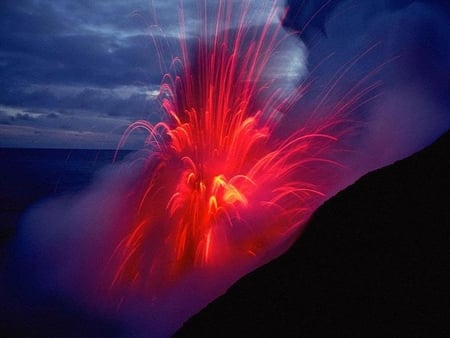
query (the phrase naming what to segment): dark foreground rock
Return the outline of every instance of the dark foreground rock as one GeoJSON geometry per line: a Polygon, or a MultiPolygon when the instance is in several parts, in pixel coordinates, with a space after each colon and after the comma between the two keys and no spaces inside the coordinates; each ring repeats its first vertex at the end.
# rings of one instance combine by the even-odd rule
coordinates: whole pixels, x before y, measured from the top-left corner
{"type": "Polygon", "coordinates": [[[431,146],[409,158],[368,174],[324,204],[314,215],[304,233],[287,253],[243,278],[226,293],[186,323],[176,336],[205,337],[367,336],[447,336],[450,331],[450,248],[450,131],[431,146]]]}

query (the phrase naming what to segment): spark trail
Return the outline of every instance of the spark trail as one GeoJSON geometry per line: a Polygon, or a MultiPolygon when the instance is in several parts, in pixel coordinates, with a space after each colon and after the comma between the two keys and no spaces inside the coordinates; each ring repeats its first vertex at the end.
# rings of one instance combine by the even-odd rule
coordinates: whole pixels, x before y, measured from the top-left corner
{"type": "MultiPolygon", "coordinates": [[[[136,212],[126,227],[126,234],[117,246],[110,263],[113,268],[111,288],[129,288],[152,296],[194,269],[238,265],[251,260],[263,262],[268,251],[281,243],[294,240],[314,209],[324,197],[325,171],[338,164],[326,156],[343,132],[341,126],[345,120],[345,108],[351,100],[357,101],[359,94],[335,107],[337,112],[322,116],[316,113],[306,119],[304,125],[286,135],[281,127],[283,118],[301,98],[307,84],[288,91],[267,76],[267,70],[281,46],[290,36],[282,28],[279,22],[280,12],[278,7],[265,1],[263,5],[265,15],[263,27],[250,26],[249,2],[244,1],[237,6],[230,1],[218,1],[215,25],[204,20],[195,43],[186,38],[184,10],[179,11],[181,24],[180,43],[180,56],[173,59],[168,72],[164,75],[159,96],[165,118],[156,125],[142,119],[130,125],[121,141],[119,148],[134,130],[143,129],[148,132],[146,168],[140,184],[130,188],[130,194],[136,197],[136,212]],[[231,20],[239,12],[238,21],[231,20]],[[233,21],[235,28],[229,28],[233,21]]],[[[208,9],[206,4],[198,4],[198,12],[203,13],[208,9]]]]}

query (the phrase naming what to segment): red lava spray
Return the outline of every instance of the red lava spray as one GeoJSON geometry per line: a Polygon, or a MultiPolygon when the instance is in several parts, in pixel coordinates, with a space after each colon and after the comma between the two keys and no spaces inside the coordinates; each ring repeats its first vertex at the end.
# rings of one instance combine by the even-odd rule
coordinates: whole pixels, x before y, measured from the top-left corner
{"type": "MultiPolygon", "coordinates": [[[[326,156],[341,135],[344,112],[308,118],[302,127],[286,134],[280,128],[284,116],[301,97],[304,87],[293,88],[288,93],[276,82],[266,76],[266,70],[284,42],[291,37],[281,28],[279,8],[266,2],[260,4],[265,15],[261,29],[249,25],[249,1],[237,5],[230,1],[218,1],[217,16],[214,25],[204,20],[196,40],[188,42],[185,31],[183,9],[179,11],[181,20],[180,56],[173,59],[168,72],[164,75],[159,96],[165,118],[154,125],[142,119],[130,125],[122,140],[121,145],[134,129],[143,129],[148,132],[146,166],[142,181],[129,190],[136,198],[135,213],[125,226],[127,230],[111,258],[113,269],[111,288],[128,288],[151,297],[192,271],[234,266],[251,262],[257,265],[274,256],[269,251],[280,244],[294,239],[314,209],[323,198],[324,168],[338,164],[326,156]],[[233,22],[234,13],[240,13],[238,19],[233,22]],[[236,27],[228,28],[234,22],[236,27]]],[[[207,4],[198,4],[199,14],[207,10],[207,4]]]]}

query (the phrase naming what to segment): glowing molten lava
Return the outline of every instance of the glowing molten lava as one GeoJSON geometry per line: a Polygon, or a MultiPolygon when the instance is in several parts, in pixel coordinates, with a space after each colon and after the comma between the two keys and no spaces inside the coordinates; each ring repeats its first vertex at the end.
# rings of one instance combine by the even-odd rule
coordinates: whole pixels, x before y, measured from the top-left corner
{"type": "MultiPolygon", "coordinates": [[[[181,56],[173,59],[170,69],[163,79],[160,91],[161,106],[166,117],[155,125],[143,120],[133,123],[123,137],[122,144],[133,130],[142,128],[148,131],[147,145],[149,149],[143,178],[140,186],[134,187],[130,193],[137,199],[134,217],[127,226],[127,233],[117,247],[112,259],[116,264],[112,286],[123,286],[152,292],[162,288],[194,269],[237,264],[250,259],[264,260],[265,253],[279,243],[295,237],[322,195],[318,167],[331,163],[323,155],[337,139],[330,133],[339,122],[335,115],[309,123],[289,134],[284,134],[280,126],[283,117],[302,94],[302,89],[287,93],[265,76],[267,66],[283,42],[289,37],[277,22],[278,10],[271,5],[262,28],[248,26],[248,2],[234,9],[231,1],[218,3],[217,24],[204,23],[199,37],[189,43],[182,28],[180,42],[181,56]],[[233,29],[228,29],[224,23],[230,23],[233,11],[241,13],[233,29]]],[[[179,16],[184,23],[183,10],[179,16]]]]}

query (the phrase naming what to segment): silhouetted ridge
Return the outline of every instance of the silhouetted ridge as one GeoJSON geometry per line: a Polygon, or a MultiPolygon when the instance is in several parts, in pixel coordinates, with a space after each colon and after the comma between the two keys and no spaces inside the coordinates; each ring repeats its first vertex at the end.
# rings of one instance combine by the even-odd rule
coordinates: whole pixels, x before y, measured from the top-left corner
{"type": "Polygon", "coordinates": [[[314,215],[304,233],[286,254],[242,278],[229,291],[187,322],[176,336],[204,337],[219,337],[354,336],[445,336],[450,332],[449,311],[450,231],[450,131],[430,146],[409,158],[368,174],[324,204],[314,215]]]}

